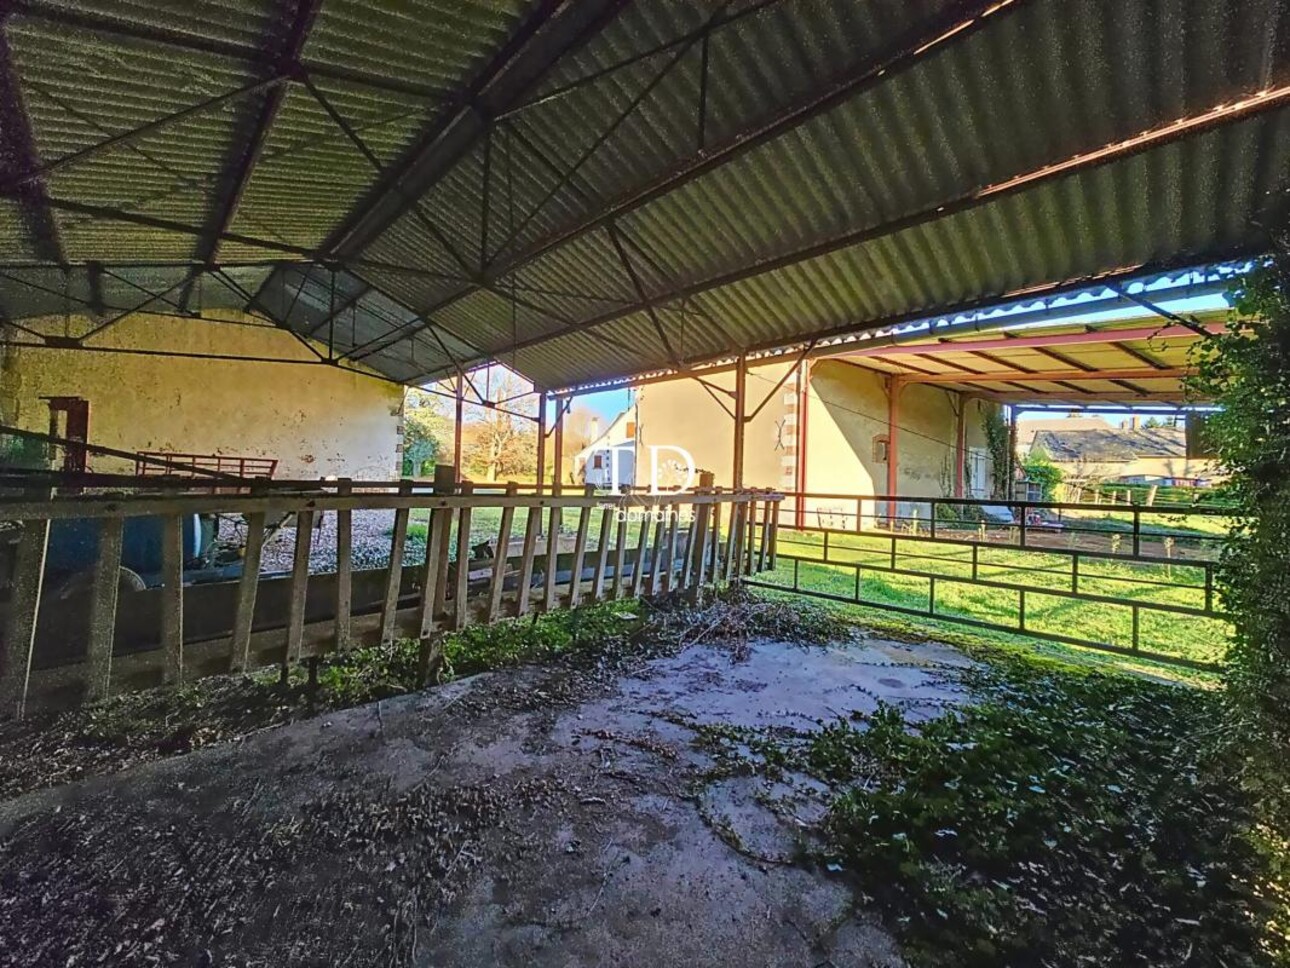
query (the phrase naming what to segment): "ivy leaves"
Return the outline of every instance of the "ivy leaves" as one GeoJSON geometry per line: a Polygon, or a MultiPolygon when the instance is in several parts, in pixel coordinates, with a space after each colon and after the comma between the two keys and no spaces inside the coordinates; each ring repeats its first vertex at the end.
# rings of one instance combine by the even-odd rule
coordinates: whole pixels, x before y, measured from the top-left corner
{"type": "Polygon", "coordinates": [[[968,673],[985,701],[910,729],[898,710],[887,706],[860,720],[840,720],[818,733],[803,755],[806,768],[838,791],[825,826],[831,863],[845,870],[886,909],[916,962],[929,965],[1257,964],[1264,951],[1263,922],[1272,917],[1265,891],[1271,861],[1259,840],[1254,803],[1234,780],[1230,764],[1215,761],[1197,737],[1211,729],[1222,705],[1213,695],[1116,677],[1067,673],[1018,661],[968,673]]]}

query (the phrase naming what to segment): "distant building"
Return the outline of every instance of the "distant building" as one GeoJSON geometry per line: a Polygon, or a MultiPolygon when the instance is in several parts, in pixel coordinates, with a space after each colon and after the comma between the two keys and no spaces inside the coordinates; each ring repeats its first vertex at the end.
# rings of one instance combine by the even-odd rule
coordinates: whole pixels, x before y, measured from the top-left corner
{"type": "Polygon", "coordinates": [[[1036,418],[1024,417],[1017,422],[1016,448],[1018,457],[1023,459],[1029,454],[1036,437],[1042,431],[1111,430],[1115,428],[1102,416],[1065,416],[1051,418],[1036,418]]]}
{"type": "Polygon", "coordinates": [[[1185,431],[1181,428],[1107,428],[1040,430],[1036,432],[1028,450],[1032,453],[1040,449],[1059,467],[1070,481],[1114,481],[1122,483],[1196,484],[1209,482],[1220,474],[1214,460],[1188,458],[1185,431]]]}
{"type": "Polygon", "coordinates": [[[592,442],[573,457],[573,472],[576,480],[606,489],[635,484],[636,452],[637,439],[635,408],[630,406],[611,421],[604,433],[596,435],[597,424],[593,422],[592,442]]]}

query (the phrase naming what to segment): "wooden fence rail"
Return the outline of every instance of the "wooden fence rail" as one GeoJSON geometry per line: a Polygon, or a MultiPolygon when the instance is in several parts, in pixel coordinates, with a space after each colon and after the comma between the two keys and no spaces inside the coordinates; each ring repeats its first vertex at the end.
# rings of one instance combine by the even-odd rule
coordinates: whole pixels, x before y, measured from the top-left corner
{"type": "Polygon", "coordinates": [[[705,489],[683,493],[615,495],[522,493],[513,485],[498,493],[472,493],[471,485],[333,481],[291,491],[276,487],[244,494],[51,495],[49,491],[0,498],[0,542],[9,534],[9,577],[0,563],[0,716],[20,716],[35,707],[66,706],[161,683],[178,684],[203,675],[292,663],[364,644],[412,638],[421,642],[420,669],[432,668],[443,633],[480,622],[633,595],[692,590],[719,580],[738,581],[774,560],[775,516],[765,513],[781,496],[772,492],[705,489]],[[193,515],[233,516],[245,526],[241,577],[230,581],[185,585],[183,533],[193,515]],[[96,521],[97,539],[84,564],[84,579],[71,594],[45,588],[51,521],[96,521]],[[161,518],[161,582],[140,592],[120,585],[123,523],[134,517],[161,518]],[[377,569],[356,569],[353,554],[353,512],[392,510],[388,564],[377,569]],[[294,553],[289,574],[260,574],[268,523],[295,516],[294,553]],[[316,515],[336,515],[335,572],[311,573],[309,563],[316,515]],[[472,517],[499,510],[497,530],[484,554],[472,541],[472,517]],[[423,553],[408,538],[414,512],[428,513],[423,553]],[[753,551],[757,503],[763,510],[759,550],[753,551]],[[563,535],[565,512],[577,518],[572,533],[563,535]],[[510,551],[522,527],[520,551],[510,551]]]}

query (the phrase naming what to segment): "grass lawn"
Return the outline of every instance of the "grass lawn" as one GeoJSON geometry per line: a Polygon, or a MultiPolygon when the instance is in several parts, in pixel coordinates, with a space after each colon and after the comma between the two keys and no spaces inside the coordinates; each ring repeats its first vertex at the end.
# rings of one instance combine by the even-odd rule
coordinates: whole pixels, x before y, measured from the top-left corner
{"type": "MultiPolygon", "coordinates": [[[[1081,558],[1078,579],[1079,592],[1123,599],[1124,605],[1076,600],[1044,594],[1044,590],[1070,591],[1072,584],[1072,558],[1068,555],[1003,547],[981,547],[978,552],[978,577],[1026,587],[1026,628],[1130,648],[1134,634],[1131,602],[1156,603],[1201,608],[1205,606],[1204,569],[1196,565],[1163,565],[1081,558]]],[[[1020,601],[1017,591],[948,580],[972,578],[971,547],[904,540],[896,541],[895,568],[918,572],[919,576],[891,574],[876,570],[893,566],[890,539],[874,534],[830,534],[829,559],[840,564],[798,562],[798,585],[805,590],[849,598],[856,597],[856,564],[861,566],[859,597],[865,602],[927,611],[930,581],[921,575],[937,576],[936,609],[938,614],[1016,626],[1020,601]]],[[[1228,647],[1230,625],[1221,619],[1154,611],[1139,609],[1139,647],[1142,651],[1204,663],[1220,663],[1228,647]]],[[[780,554],[820,558],[824,550],[822,533],[780,530],[778,544],[780,554]]],[[[781,557],[777,569],[760,576],[766,581],[791,588],[794,578],[794,563],[781,557]]]]}

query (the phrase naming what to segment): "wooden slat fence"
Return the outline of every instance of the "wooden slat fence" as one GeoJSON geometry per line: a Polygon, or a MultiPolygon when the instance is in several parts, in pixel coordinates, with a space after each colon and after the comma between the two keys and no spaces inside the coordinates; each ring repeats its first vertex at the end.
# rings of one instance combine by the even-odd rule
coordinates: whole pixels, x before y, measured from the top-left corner
{"type": "Polygon", "coordinates": [[[466,625],[639,594],[695,590],[718,580],[737,581],[765,567],[774,554],[774,528],[763,529],[759,554],[753,554],[751,503],[766,509],[781,498],[777,493],[707,489],[684,493],[615,495],[522,493],[515,484],[489,493],[469,485],[331,481],[292,491],[275,488],[252,494],[30,495],[0,498],[0,528],[13,535],[10,577],[0,572],[0,648],[0,716],[20,716],[33,707],[73,704],[162,683],[175,685],[209,674],[293,663],[364,644],[419,639],[423,673],[433,666],[442,634],[466,625]],[[244,571],[239,580],[205,585],[184,585],[182,536],[188,516],[213,512],[245,522],[244,571]],[[69,518],[98,521],[97,560],[86,561],[88,591],[54,607],[42,596],[50,521],[69,518]],[[118,589],[123,521],[136,515],[162,518],[162,587],[140,592],[118,589]],[[393,510],[388,564],[374,572],[357,570],[353,560],[352,513],[367,510],[393,510]],[[267,523],[289,514],[296,518],[293,564],[287,576],[259,574],[267,523]],[[83,611],[81,642],[61,659],[41,655],[40,626],[70,609],[83,611]],[[314,517],[334,514],[337,528],[335,572],[311,573],[309,565],[314,517]],[[472,517],[498,510],[492,557],[472,561],[472,517]],[[423,552],[408,539],[413,513],[428,512],[423,552]],[[576,529],[566,536],[560,531],[566,511],[576,512],[576,529]],[[123,642],[125,624],[136,629],[132,642],[123,642]],[[146,613],[153,628],[137,631],[146,613]]]}

